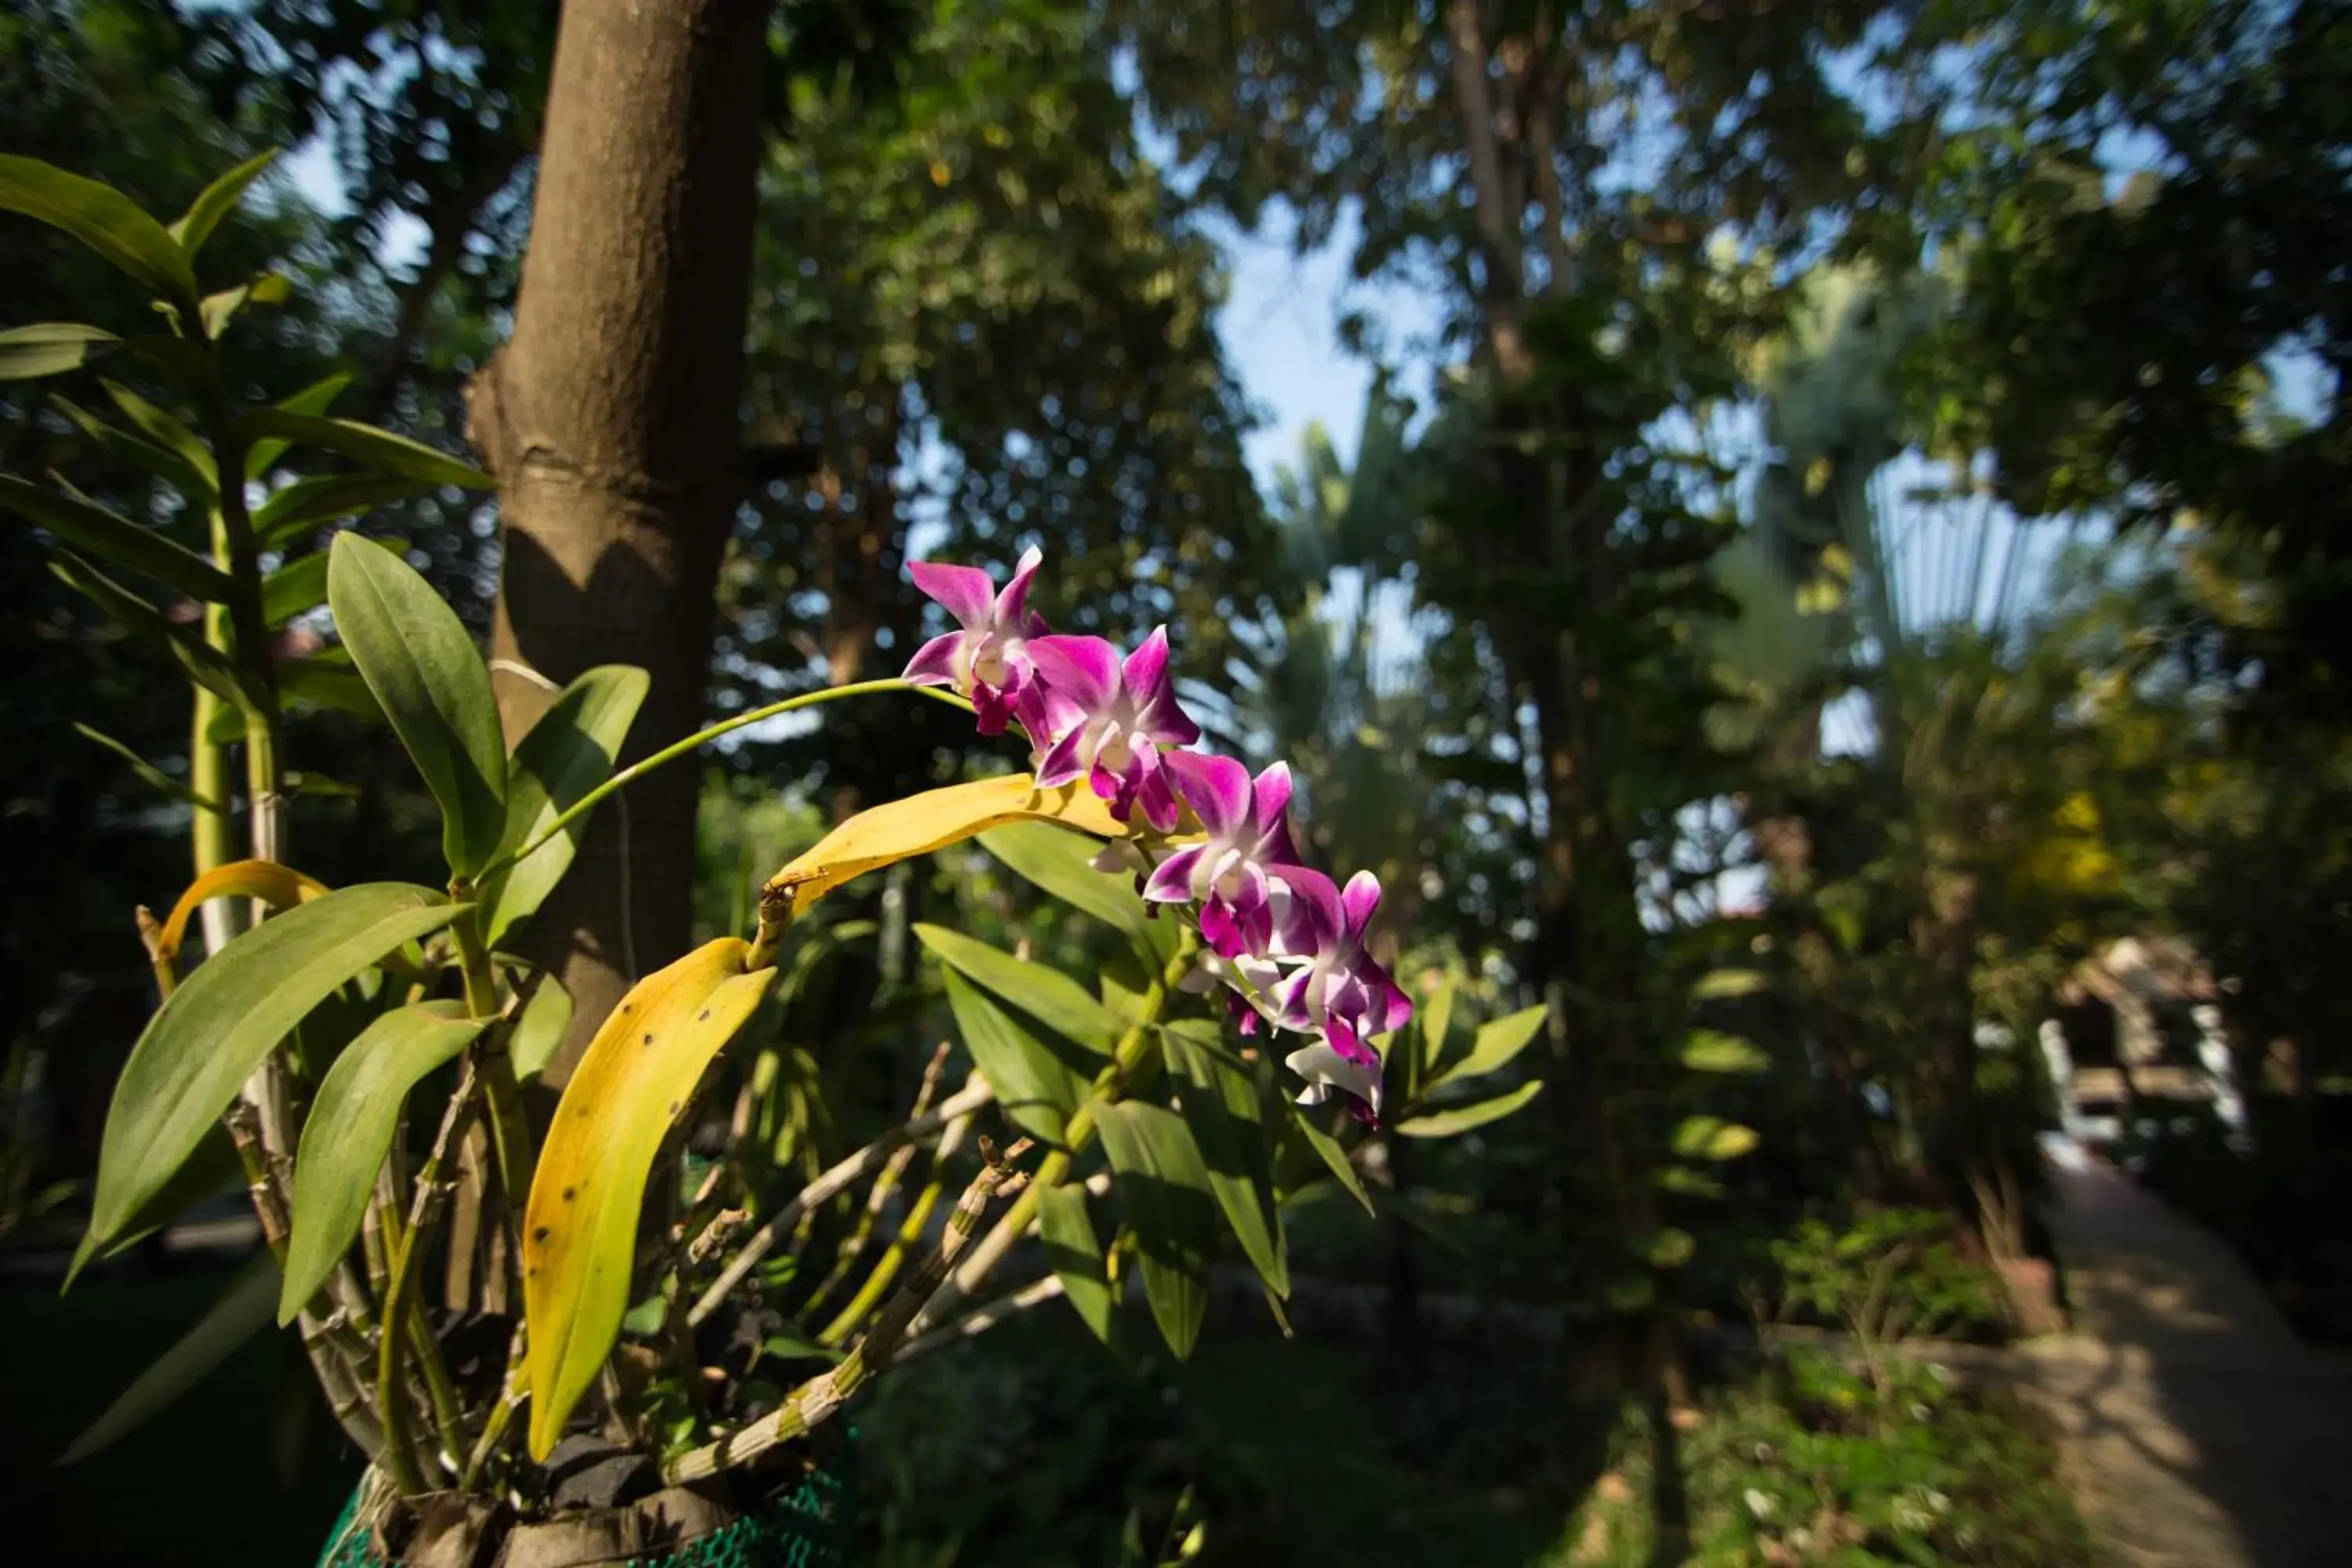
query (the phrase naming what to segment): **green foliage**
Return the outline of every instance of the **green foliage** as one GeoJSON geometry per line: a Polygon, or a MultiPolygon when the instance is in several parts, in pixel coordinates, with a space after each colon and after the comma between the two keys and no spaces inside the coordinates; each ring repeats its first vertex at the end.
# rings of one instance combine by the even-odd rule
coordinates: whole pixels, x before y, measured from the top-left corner
{"type": "Polygon", "coordinates": [[[979,836],[981,844],[1018,876],[1055,898],[1127,934],[1148,963],[1164,964],[1173,953],[1177,930],[1173,921],[1154,919],[1122,875],[1095,870],[1089,863],[1099,847],[1087,836],[1043,823],[1015,823],[992,829],[979,836]]]}
{"type": "Polygon", "coordinates": [[[1713,1030],[1695,1030],[1685,1041],[1680,1056],[1681,1064],[1695,1072],[1752,1075],[1769,1070],[1770,1057],[1750,1041],[1713,1030]]]}
{"type": "Polygon", "coordinates": [[[619,752],[650,685],[645,671],[625,666],[600,666],[583,672],[561,690],[517,744],[506,765],[505,825],[498,844],[498,859],[511,862],[481,879],[485,940],[497,948],[523,924],[567,872],[591,815],[584,812],[542,845],[539,842],[560,816],[612,776],[619,752]]]}
{"type": "Polygon", "coordinates": [[[1694,1562],[1724,1564],[1780,1560],[1866,1564],[2030,1564],[2041,1568],[2086,1568],[2095,1559],[2089,1534],[2061,1481],[2047,1421],[2014,1396],[1960,1389],[1942,1368],[1906,1365],[1883,1388],[1856,1376],[1826,1354],[1801,1351],[1757,1384],[1720,1396],[1680,1445],[1689,1496],[1694,1562]]]}
{"type": "Polygon", "coordinates": [[[305,1120],[295,1160],[290,1226],[277,1317],[282,1327],[303,1310],[358,1235],[365,1209],[400,1125],[408,1095],[425,1077],[452,1059],[486,1029],[490,1020],[467,1018],[457,1003],[425,1003],[383,1013],[350,1042],[323,1077],[305,1120]]]}
{"type": "Polygon", "coordinates": [[[2347,47],[2329,5],[2247,5],[2158,0],[2092,14],[2037,4],[2011,20],[1984,72],[1957,90],[1977,129],[1947,143],[1928,169],[1927,209],[1940,228],[1967,227],[1959,310],[1917,366],[1951,444],[1997,453],[2002,491],[2029,514],[2105,510],[2154,531],[2188,519],[2242,540],[2264,554],[2280,595],[2270,626],[2238,628],[2229,639],[2262,708],[2342,718],[2347,647],[2337,604],[2345,578],[2346,410],[2340,395],[2315,414],[2287,407],[2277,375],[2287,357],[2333,364],[2352,330],[2339,282],[2318,259],[2345,243],[2346,137],[2339,96],[2347,47]],[[2125,137],[2148,147],[2145,164],[2116,180],[2110,151],[2125,137]]]}
{"type": "MultiPolygon", "coordinates": [[[[1312,1122],[1304,1110],[1294,1107],[1283,1133],[1286,1140],[1296,1140],[1363,1208],[1367,1214],[1377,1214],[1374,1205],[1347,1152],[1330,1133],[1312,1122]]],[[[1297,1191],[1299,1184],[1295,1182],[1286,1184],[1286,1194],[1297,1191]]],[[[1286,1160],[1286,1168],[1299,1163],[1286,1160]]]]}
{"type": "Polygon", "coordinates": [[[266,150],[226,172],[202,191],[181,217],[169,226],[168,232],[192,260],[224,218],[236,207],[249,186],[271,166],[278,155],[276,149],[266,150]]]}
{"type": "Polygon", "coordinates": [[[1108,1057],[1122,1029],[1118,1018],[1076,981],[1049,967],[1029,962],[945,928],[918,923],[912,931],[927,950],[965,978],[1032,1017],[1062,1038],[1108,1057]]]}
{"type": "Polygon", "coordinates": [[[328,597],[344,646],[442,810],[444,855],[454,876],[468,879],[489,864],[505,836],[507,767],[494,694],[474,643],[456,616],[421,576],[388,551],[355,535],[342,534],[333,543],[328,597]]]}
{"type": "Polygon", "coordinates": [[[194,306],[196,290],[188,248],[127,197],[104,184],[70,174],[34,159],[0,154],[0,209],[20,213],[66,232],[157,295],[183,310],[194,306]]]}
{"type": "Polygon", "coordinates": [[[1888,1209],[1863,1215],[1843,1230],[1822,1219],[1809,1219],[1768,1248],[1780,1274],[1777,1295],[1780,1313],[1835,1323],[1853,1335],[1877,1377],[1891,1375],[1885,1357],[1887,1347],[1907,1338],[2000,1331],[2006,1323],[1999,1281],[1959,1256],[1948,1217],[1927,1211],[1888,1209]]]}
{"type": "Polygon", "coordinates": [[[1469,1104],[1456,1106],[1402,1120],[1395,1123],[1395,1131],[1405,1136],[1418,1138],[1442,1138],[1454,1136],[1510,1115],[1532,1100],[1544,1088],[1540,1080],[1531,1080],[1503,1095],[1469,1104]]]}
{"type": "Polygon", "coordinates": [[[574,1012],[574,1002],[567,990],[551,973],[539,973],[530,994],[515,1022],[508,1046],[518,1077],[524,1081],[534,1080],[560,1048],[574,1012]]]}
{"type": "Polygon", "coordinates": [[[193,1152],[268,1052],[326,997],[403,943],[446,926],[462,907],[422,888],[383,882],[343,889],[289,910],[230,943],[172,994],[141,1036],[122,1072],[107,1121],[89,1227],[79,1258],[85,1261],[114,1238],[193,1152]]]}
{"type": "Polygon", "coordinates": [[[120,342],[117,335],[86,324],[57,322],[37,324],[0,331],[0,380],[34,379],[81,367],[102,350],[100,345],[120,342]]]}
{"type": "Polygon", "coordinates": [[[1202,1152],[1181,1118],[1160,1107],[1130,1101],[1102,1107],[1097,1121],[1115,1175],[1114,1189],[1134,1231],[1148,1303],[1163,1338],[1179,1360],[1191,1354],[1207,1310],[1209,1268],[1214,1251],[1216,1205],[1202,1152]]]}
{"type": "Polygon", "coordinates": [[[0,506],[48,531],[63,543],[109,563],[151,577],[171,588],[200,599],[225,603],[234,590],[230,578],[208,562],[159,532],[142,527],[83,498],[51,493],[11,476],[0,475],[0,506]]]}
{"type": "Polygon", "coordinates": [[[1104,1250],[1087,1210],[1087,1193],[1080,1186],[1056,1185],[1042,1193],[1039,1206],[1040,1237],[1046,1260],[1064,1285],[1064,1294],[1083,1322],[1098,1340],[1108,1341],[1112,1331],[1114,1301],[1104,1250]]]}
{"type": "Polygon", "coordinates": [[[1543,1030],[1548,1015],[1548,1008],[1539,1005],[1481,1025],[1475,1033],[1470,1051],[1456,1064],[1440,1066],[1439,1080],[1475,1077],[1499,1070],[1517,1057],[1543,1030]]]}
{"type": "Polygon", "coordinates": [[[1265,1097],[1255,1070],[1227,1052],[1214,1026],[1187,1020],[1161,1027],[1160,1037],[1169,1068],[1179,1088],[1180,1108],[1224,1218],[1252,1264],[1276,1298],[1290,1294],[1285,1237],[1276,1209],[1265,1125],[1265,1097]]]}
{"type": "Polygon", "coordinates": [[[1067,1119],[1077,1105],[1087,1080],[1077,1067],[951,969],[942,977],[962,1043],[995,1090],[999,1101],[1024,1130],[1047,1142],[1060,1142],[1067,1119]]]}

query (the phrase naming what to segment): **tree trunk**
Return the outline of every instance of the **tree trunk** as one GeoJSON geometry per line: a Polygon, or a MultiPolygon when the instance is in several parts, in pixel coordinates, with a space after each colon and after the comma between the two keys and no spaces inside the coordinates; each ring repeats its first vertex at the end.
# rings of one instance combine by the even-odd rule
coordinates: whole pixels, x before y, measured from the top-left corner
{"type": "MultiPolygon", "coordinates": [[[[559,26],[533,216],[512,341],[467,389],[472,436],[501,483],[504,554],[491,651],[503,726],[510,743],[539,717],[556,686],[601,663],[639,666],[650,672],[650,691],[623,753],[625,763],[690,733],[702,721],[717,575],[745,479],[738,431],[761,133],[760,90],[769,6],[755,0],[567,0],[559,26]]],[[[570,875],[536,918],[530,940],[575,998],[572,1033],[548,1072],[556,1086],[634,977],[677,956],[689,942],[698,769],[684,764],[653,774],[596,814],[570,875]]]]}
{"type": "MultiPolygon", "coordinates": [[[[1534,708],[1547,822],[1538,868],[1538,968],[1551,1008],[1553,1111],[1575,1146],[1594,1151],[1601,1166],[1604,1270],[1614,1277],[1630,1245],[1657,1229],[1656,1153],[1648,1126],[1655,1100],[1640,1005],[1641,923],[1629,850],[1612,816],[1606,709],[1617,696],[1588,631],[1608,614],[1614,585],[1603,511],[1593,501],[1605,479],[1592,441],[1593,413],[1575,394],[1533,385],[1537,359],[1526,334],[1530,299],[1521,222],[1532,195],[1545,212],[1547,272],[1536,305],[1572,290],[1550,111],[1527,118],[1516,105],[1526,71],[1549,80],[1553,44],[1546,31],[1493,41],[1480,0],[1451,0],[1445,10],[1449,73],[1483,243],[1478,310],[1496,380],[1497,479],[1517,527],[1492,545],[1501,570],[1558,585],[1559,599],[1547,606],[1522,598],[1497,615],[1497,639],[1534,708]],[[1550,437],[1532,447],[1507,438],[1533,433],[1550,437]]],[[[1652,1268],[1653,1300],[1628,1322],[1639,1378],[1665,1380],[1678,1400],[1683,1387],[1674,1270],[1652,1268]]]]}

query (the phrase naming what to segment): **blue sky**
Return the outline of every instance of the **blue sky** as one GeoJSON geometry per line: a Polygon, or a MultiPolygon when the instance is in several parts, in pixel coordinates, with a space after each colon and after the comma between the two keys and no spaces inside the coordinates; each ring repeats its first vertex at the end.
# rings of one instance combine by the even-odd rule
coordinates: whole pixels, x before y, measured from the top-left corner
{"type": "MultiPolygon", "coordinates": [[[[1219,332],[1235,373],[1264,422],[1244,444],[1247,458],[1264,490],[1277,466],[1295,465],[1305,430],[1319,422],[1344,462],[1352,462],[1373,367],[1341,348],[1335,329],[1343,303],[1366,307],[1396,342],[1394,353],[1406,353],[1412,339],[1431,334],[1438,324],[1438,303],[1423,292],[1397,283],[1350,287],[1349,266],[1357,238],[1353,222],[1345,220],[1326,246],[1303,257],[1295,256],[1288,212],[1277,205],[1256,231],[1245,233],[1223,225],[1208,230],[1229,258],[1228,299],[1218,318],[1219,332]]],[[[1425,357],[1408,355],[1399,366],[1401,391],[1425,398],[1433,367],[1425,357]]]]}

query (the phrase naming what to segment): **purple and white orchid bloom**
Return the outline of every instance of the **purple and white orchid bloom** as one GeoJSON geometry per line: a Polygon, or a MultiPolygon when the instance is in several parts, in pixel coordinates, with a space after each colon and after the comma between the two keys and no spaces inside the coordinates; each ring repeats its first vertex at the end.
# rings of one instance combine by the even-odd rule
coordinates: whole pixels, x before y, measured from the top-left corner
{"type": "Polygon", "coordinates": [[[1282,870],[1298,861],[1284,816],[1293,787],[1287,765],[1276,762],[1252,780],[1243,763],[1226,757],[1176,752],[1162,760],[1183,800],[1192,806],[1208,835],[1203,842],[1179,847],[1152,871],[1142,890],[1146,900],[1165,903],[1199,902],[1201,933],[1218,955],[1228,960],[1266,952],[1275,938],[1275,900],[1282,870]]]}
{"type": "Polygon", "coordinates": [[[955,616],[961,629],[931,639],[918,649],[902,675],[911,684],[948,686],[973,701],[981,734],[1000,734],[1034,683],[1034,669],[1028,652],[1029,640],[1047,631],[1044,620],[1025,606],[1030,583],[1042,563],[1042,552],[1034,546],[1023,554],[1011,579],[999,593],[988,574],[979,568],[917,562],[908,567],[919,589],[955,616]]]}
{"type": "Polygon", "coordinates": [[[1357,873],[1342,889],[1334,889],[1328,879],[1316,873],[1293,871],[1284,877],[1293,892],[1291,916],[1282,940],[1292,951],[1308,953],[1307,962],[1284,979],[1277,992],[1278,1019],[1287,1028],[1321,1031],[1343,1059],[1377,1058],[1369,1039],[1403,1026],[1412,1016],[1413,1006],[1385,969],[1363,949],[1363,937],[1382,894],[1377,876],[1368,870],[1357,873]]]}
{"type": "Polygon", "coordinates": [[[1051,742],[1037,762],[1036,783],[1050,789],[1084,776],[1118,820],[1127,821],[1139,805],[1147,823],[1162,833],[1173,830],[1180,817],[1178,802],[1160,756],[1160,748],[1188,745],[1199,739],[1200,730],[1178,705],[1169,676],[1166,629],[1160,626],[1123,662],[1114,646],[1097,637],[1063,635],[1030,638],[1024,651],[1047,689],[1040,705],[1051,727],[1051,742]]]}

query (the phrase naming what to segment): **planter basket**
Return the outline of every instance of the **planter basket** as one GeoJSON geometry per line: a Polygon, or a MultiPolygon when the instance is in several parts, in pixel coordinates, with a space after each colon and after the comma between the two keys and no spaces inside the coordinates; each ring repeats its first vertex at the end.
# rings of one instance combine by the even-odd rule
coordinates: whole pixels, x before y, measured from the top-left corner
{"type": "MultiPolygon", "coordinates": [[[[827,1467],[816,1470],[751,1510],[686,1540],[664,1554],[563,1557],[568,1568],[846,1568],[854,1526],[850,1467],[853,1447],[845,1443],[827,1467]]],[[[339,1517],[318,1560],[316,1568],[400,1568],[377,1549],[374,1533],[360,1515],[369,1481],[363,1477],[339,1517]]],[[[506,1552],[481,1553],[483,1568],[503,1561],[506,1552]]]]}

